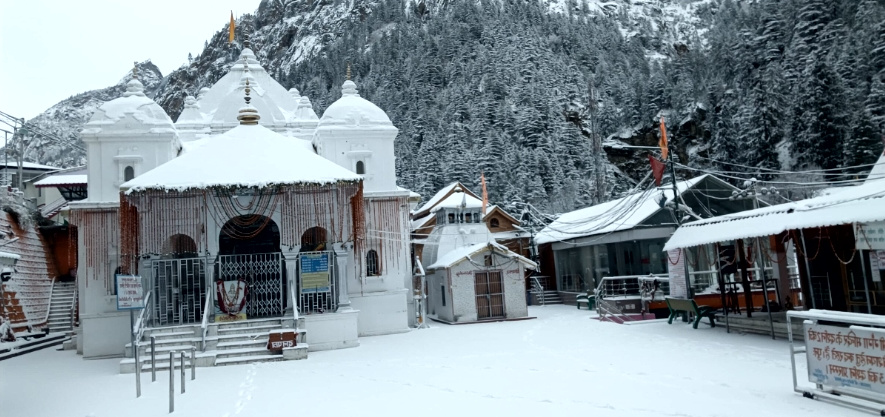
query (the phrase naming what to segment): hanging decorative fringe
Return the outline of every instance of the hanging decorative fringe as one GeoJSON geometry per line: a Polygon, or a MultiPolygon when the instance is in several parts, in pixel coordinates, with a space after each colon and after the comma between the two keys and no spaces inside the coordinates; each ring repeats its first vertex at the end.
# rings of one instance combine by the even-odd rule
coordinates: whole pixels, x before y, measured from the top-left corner
{"type": "MultiPolygon", "coordinates": [[[[206,232],[207,210],[207,198],[205,190],[191,190],[182,192],[149,190],[144,192],[133,193],[126,196],[127,204],[137,207],[137,229],[136,234],[138,238],[136,247],[140,250],[140,255],[151,254],[164,254],[167,244],[171,238],[177,235],[184,235],[189,237],[196,243],[198,252],[202,252],[208,249],[206,232]]],[[[121,211],[124,206],[121,199],[121,211]]]]}
{"type": "MultiPolygon", "coordinates": [[[[367,234],[365,251],[374,250],[378,251],[380,266],[388,271],[399,269],[403,261],[409,257],[405,250],[408,246],[409,237],[408,232],[408,212],[400,208],[409,204],[405,197],[393,198],[388,197],[376,199],[369,197],[366,201],[366,224],[367,234]]],[[[355,252],[355,256],[364,258],[366,254],[355,252]]]]}
{"type": "Polygon", "coordinates": [[[356,276],[362,284],[366,275],[366,272],[364,263],[366,251],[366,210],[364,206],[365,202],[363,195],[363,183],[360,182],[356,193],[350,198],[350,202],[353,230],[353,249],[356,267],[356,276]]]}
{"type": "Polygon", "coordinates": [[[136,207],[137,239],[136,247],[142,254],[165,254],[168,240],[177,235],[189,236],[197,245],[197,252],[202,253],[208,250],[209,239],[218,239],[218,236],[209,236],[208,230],[216,230],[238,239],[247,239],[259,233],[278,215],[281,246],[301,246],[301,237],[309,228],[320,227],[326,231],[328,243],[343,242],[354,236],[365,236],[365,215],[363,211],[362,185],[358,183],[339,183],[335,184],[302,184],[256,188],[249,191],[217,188],[201,190],[175,191],[151,190],[134,193],[125,196],[128,205],[136,207]],[[354,218],[362,223],[361,233],[354,233],[354,218]],[[248,202],[235,197],[239,194],[251,196],[248,202]],[[363,215],[354,217],[355,212],[363,215]]]}
{"type": "Polygon", "coordinates": [[[111,254],[117,252],[120,235],[120,222],[118,209],[116,207],[107,209],[79,209],[71,210],[70,223],[77,226],[78,233],[82,236],[84,256],[86,276],[81,278],[88,288],[91,281],[96,281],[103,285],[107,295],[112,295],[114,290],[114,272],[111,267],[111,254]]]}
{"type": "Polygon", "coordinates": [[[138,270],[138,261],[139,257],[138,244],[139,219],[137,207],[130,203],[126,197],[121,191],[120,196],[120,212],[119,216],[120,226],[120,273],[126,275],[137,274],[138,270]]]}

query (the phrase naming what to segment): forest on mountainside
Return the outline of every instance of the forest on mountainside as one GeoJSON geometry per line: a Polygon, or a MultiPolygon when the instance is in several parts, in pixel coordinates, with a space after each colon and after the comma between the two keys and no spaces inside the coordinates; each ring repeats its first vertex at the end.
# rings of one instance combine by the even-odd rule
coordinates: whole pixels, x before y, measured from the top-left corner
{"type": "MultiPolygon", "coordinates": [[[[862,174],[882,151],[885,126],[885,0],[710,0],[691,2],[685,14],[667,12],[686,3],[664,0],[636,3],[621,1],[617,7],[600,10],[596,1],[566,0],[563,13],[551,13],[549,3],[530,0],[420,2],[395,0],[339,2],[327,0],[316,2],[263,2],[255,14],[244,16],[238,24],[238,40],[248,33],[261,65],[287,88],[294,87],[311,98],[318,115],[337,98],[349,62],[361,95],[385,110],[400,130],[396,143],[398,183],[427,197],[446,184],[459,180],[477,190],[481,173],[485,173],[492,202],[527,201],[549,212],[562,212],[593,203],[595,171],[604,170],[607,198],[616,197],[636,184],[648,171],[647,151],[625,152],[608,146],[602,164],[595,163],[589,141],[594,127],[607,144],[656,145],[658,117],[665,116],[677,160],[691,168],[678,171],[679,177],[717,171],[739,184],[741,178],[843,180],[862,174]],[[829,170],[803,176],[786,175],[778,170],[829,170]]],[[[186,96],[212,84],[224,74],[243,46],[240,40],[229,46],[225,28],[214,35],[192,63],[168,75],[154,97],[175,119],[186,96]]],[[[807,185],[782,186],[790,198],[807,196],[807,185]]]]}

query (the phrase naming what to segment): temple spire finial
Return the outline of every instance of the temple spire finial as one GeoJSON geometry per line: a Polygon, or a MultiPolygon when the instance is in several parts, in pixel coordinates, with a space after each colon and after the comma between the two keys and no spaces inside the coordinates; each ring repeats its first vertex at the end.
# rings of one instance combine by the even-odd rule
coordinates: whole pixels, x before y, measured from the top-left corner
{"type": "Polygon", "coordinates": [[[138,70],[137,65],[138,65],[137,61],[134,61],[133,63],[132,76],[133,79],[138,79],[138,70]]]}
{"type": "Polygon", "coordinates": [[[245,104],[239,111],[237,118],[241,125],[255,125],[259,124],[260,116],[256,108],[251,105],[251,96],[250,98],[251,88],[248,78],[245,82],[244,96],[245,104]]]}
{"type": "Polygon", "coordinates": [[[347,64],[346,75],[346,80],[349,81],[351,80],[352,73],[351,72],[351,67],[350,63],[347,64]]]}

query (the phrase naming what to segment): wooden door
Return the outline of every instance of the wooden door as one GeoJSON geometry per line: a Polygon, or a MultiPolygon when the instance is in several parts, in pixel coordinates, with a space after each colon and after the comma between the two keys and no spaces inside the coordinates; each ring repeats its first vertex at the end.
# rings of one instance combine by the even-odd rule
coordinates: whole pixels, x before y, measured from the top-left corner
{"type": "Polygon", "coordinates": [[[475,287],[477,314],[478,320],[500,318],[505,317],[504,308],[504,292],[501,271],[475,272],[475,287]]]}

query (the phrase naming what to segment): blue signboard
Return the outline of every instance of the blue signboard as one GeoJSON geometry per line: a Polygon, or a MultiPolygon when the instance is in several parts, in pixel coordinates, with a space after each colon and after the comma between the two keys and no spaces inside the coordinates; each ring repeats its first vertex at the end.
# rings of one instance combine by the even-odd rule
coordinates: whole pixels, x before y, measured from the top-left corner
{"type": "Polygon", "coordinates": [[[329,253],[310,253],[300,255],[301,293],[331,292],[329,262],[329,253]]]}

